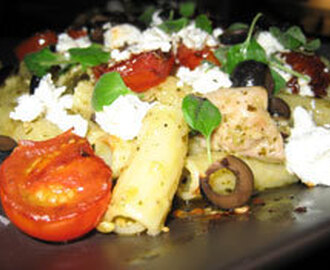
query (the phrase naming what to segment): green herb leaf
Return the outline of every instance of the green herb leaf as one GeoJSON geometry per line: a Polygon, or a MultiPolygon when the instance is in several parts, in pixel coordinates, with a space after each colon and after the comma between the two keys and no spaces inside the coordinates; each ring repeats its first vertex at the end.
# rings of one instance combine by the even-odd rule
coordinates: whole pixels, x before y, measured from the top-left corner
{"type": "Polygon", "coordinates": [[[151,23],[152,19],[152,17],[154,13],[156,10],[157,9],[153,6],[148,6],[150,7],[147,7],[143,13],[138,17],[138,20],[142,22],[147,25],[149,25],[151,23]]]}
{"type": "Polygon", "coordinates": [[[30,72],[31,72],[37,76],[40,77],[44,76],[49,70],[52,66],[65,63],[69,63],[64,57],[58,54],[54,53],[47,47],[45,48],[44,48],[39,51],[28,54],[24,57],[24,61],[26,65],[30,72]]]}
{"type": "Polygon", "coordinates": [[[230,31],[243,30],[250,28],[249,27],[247,24],[238,22],[236,23],[234,23],[229,26],[226,30],[226,31],[230,31]]]}
{"type": "Polygon", "coordinates": [[[108,52],[103,51],[101,46],[97,44],[92,44],[92,45],[86,48],[75,48],[69,49],[70,57],[70,59],[74,62],[79,63],[81,64],[83,69],[99,65],[103,63],[107,63],[109,61],[110,57],[110,53],[108,52]]]}
{"type": "Polygon", "coordinates": [[[286,35],[290,36],[300,42],[301,44],[305,44],[306,42],[306,38],[300,27],[296,26],[294,26],[290,27],[286,32],[286,35]]]}
{"type": "Polygon", "coordinates": [[[299,48],[303,48],[308,51],[314,51],[318,49],[320,47],[321,43],[319,39],[308,41],[307,40],[303,32],[300,27],[296,26],[293,26],[283,32],[280,29],[276,27],[270,27],[269,31],[286,49],[293,50],[298,50],[299,48]]]}
{"type": "Polygon", "coordinates": [[[320,48],[321,44],[321,43],[320,39],[316,39],[309,41],[305,44],[304,48],[308,51],[315,51],[320,48]]]}
{"type": "Polygon", "coordinates": [[[227,56],[227,63],[223,68],[226,72],[231,73],[234,69],[238,63],[247,60],[253,60],[265,63],[267,63],[267,56],[264,50],[261,45],[259,45],[255,38],[252,37],[253,32],[258,19],[263,15],[259,12],[255,17],[252,22],[246,39],[243,43],[232,46],[229,50],[227,56]]]}
{"type": "Polygon", "coordinates": [[[255,38],[251,38],[250,42],[247,45],[243,43],[242,44],[238,44],[231,47],[230,48],[227,55],[227,63],[225,69],[229,74],[233,71],[237,64],[243,61],[248,60],[253,60],[265,63],[267,63],[267,56],[264,50],[261,45],[259,45],[255,38]]]}
{"type": "Polygon", "coordinates": [[[169,20],[164,22],[158,26],[159,28],[168,33],[178,32],[179,31],[183,28],[188,25],[189,20],[186,18],[181,18],[179,19],[173,20],[169,20]]]}
{"type": "Polygon", "coordinates": [[[270,70],[271,72],[272,77],[274,81],[274,88],[273,93],[274,95],[277,94],[280,90],[285,88],[286,86],[286,82],[285,80],[278,72],[271,68],[270,70]]]}
{"type": "Polygon", "coordinates": [[[195,23],[196,27],[201,29],[205,31],[210,34],[211,34],[213,29],[212,28],[212,24],[211,22],[205,14],[200,14],[202,15],[197,16],[195,20],[195,23]]]}
{"type": "Polygon", "coordinates": [[[125,84],[118,72],[110,72],[102,75],[96,84],[94,90],[92,98],[92,105],[95,111],[102,111],[103,107],[109,105],[114,101],[120,96],[132,93],[132,92],[125,84]]]}
{"type": "Polygon", "coordinates": [[[213,131],[218,127],[221,122],[222,117],[220,112],[218,108],[214,105],[207,99],[198,97],[191,94],[185,97],[182,102],[182,109],[183,115],[185,120],[192,129],[197,131],[206,137],[207,145],[207,150],[208,156],[210,163],[212,162],[211,153],[211,136],[213,131]]]}
{"type": "Polygon", "coordinates": [[[181,3],[179,7],[179,11],[180,15],[184,16],[182,17],[187,17],[187,18],[192,16],[194,14],[195,10],[195,3],[191,2],[187,2],[185,3],[181,3]]]}

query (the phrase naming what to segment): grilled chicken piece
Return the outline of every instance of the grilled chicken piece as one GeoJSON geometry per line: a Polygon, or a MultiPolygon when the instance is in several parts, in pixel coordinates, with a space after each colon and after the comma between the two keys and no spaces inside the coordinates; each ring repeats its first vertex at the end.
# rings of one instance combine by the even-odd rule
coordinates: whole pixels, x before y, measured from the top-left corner
{"type": "Polygon", "coordinates": [[[223,150],[245,156],[252,157],[267,161],[278,162],[284,161],[284,146],[282,137],[270,115],[267,110],[268,100],[267,91],[261,87],[245,87],[243,88],[236,88],[220,89],[205,95],[212,103],[218,107],[222,115],[222,123],[215,131],[212,137],[212,149],[217,150],[223,150]]]}

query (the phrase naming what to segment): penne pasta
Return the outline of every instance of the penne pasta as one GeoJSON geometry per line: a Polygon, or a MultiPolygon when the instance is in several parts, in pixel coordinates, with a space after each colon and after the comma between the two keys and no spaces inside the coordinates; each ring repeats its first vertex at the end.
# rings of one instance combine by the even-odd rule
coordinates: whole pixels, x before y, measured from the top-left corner
{"type": "Polygon", "coordinates": [[[312,113],[314,121],[315,121],[317,125],[323,125],[330,124],[330,101],[326,99],[322,99],[318,98],[302,96],[294,94],[286,94],[282,93],[277,96],[281,98],[286,102],[287,102],[291,109],[292,112],[296,106],[301,106],[303,107],[312,113]]]}
{"type": "Polygon", "coordinates": [[[98,229],[104,232],[104,228],[111,228],[113,227],[105,224],[114,223],[114,231],[120,234],[135,234],[146,230],[149,235],[156,235],[161,232],[167,215],[170,210],[173,198],[178,186],[182,171],[187,150],[187,139],[188,129],[184,121],[181,113],[177,108],[158,104],[151,109],[144,120],[143,126],[138,139],[138,143],[139,151],[137,151],[128,167],[119,177],[113,192],[113,196],[108,209],[98,229]]]}
{"type": "MultiPolygon", "coordinates": [[[[252,158],[239,157],[248,164],[252,171],[254,176],[254,184],[256,190],[264,190],[270,188],[274,188],[294,183],[298,181],[298,178],[294,175],[289,173],[286,169],[284,163],[272,163],[266,162],[252,158]]],[[[189,200],[201,198],[199,187],[199,182],[200,176],[204,174],[210,164],[205,153],[201,153],[188,156],[185,162],[186,178],[180,184],[178,190],[177,195],[184,200],[189,200]]],[[[213,152],[212,155],[214,161],[223,159],[228,154],[224,152],[213,152]]],[[[228,182],[219,183],[225,186],[218,189],[224,190],[228,187],[230,190],[232,187],[232,183],[228,182]]]]}

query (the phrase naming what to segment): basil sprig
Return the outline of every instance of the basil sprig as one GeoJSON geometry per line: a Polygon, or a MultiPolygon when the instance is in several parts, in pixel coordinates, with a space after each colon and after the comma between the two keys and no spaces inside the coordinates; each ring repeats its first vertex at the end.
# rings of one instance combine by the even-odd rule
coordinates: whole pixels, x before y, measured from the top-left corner
{"type": "Polygon", "coordinates": [[[110,72],[102,75],[96,84],[93,92],[92,99],[92,105],[95,111],[101,111],[105,105],[106,106],[112,104],[119,96],[129,94],[134,94],[125,84],[121,76],[118,72],[110,72]]]}
{"type": "Polygon", "coordinates": [[[52,66],[68,63],[67,59],[63,56],[52,52],[47,46],[46,48],[44,48],[39,51],[27,54],[24,58],[24,61],[26,65],[30,72],[40,77],[44,76],[49,71],[52,66]]]}
{"type": "Polygon", "coordinates": [[[207,33],[211,34],[213,29],[212,28],[212,23],[205,14],[200,14],[202,15],[197,16],[195,20],[195,25],[196,27],[201,29],[207,32],[207,33]]]}
{"type": "Polygon", "coordinates": [[[237,44],[233,46],[228,50],[227,57],[227,62],[225,68],[227,73],[231,74],[237,64],[243,61],[248,60],[253,60],[265,63],[267,63],[267,56],[264,50],[261,45],[260,46],[253,36],[253,32],[258,19],[263,15],[259,12],[254,18],[252,22],[246,39],[243,43],[237,44]]]}
{"type": "Polygon", "coordinates": [[[186,3],[181,3],[179,7],[179,12],[181,16],[188,18],[192,16],[194,14],[196,6],[195,3],[191,2],[184,2],[186,3]]]}
{"type": "Polygon", "coordinates": [[[109,52],[106,52],[102,50],[102,46],[99,44],[92,44],[91,46],[84,48],[75,48],[69,49],[70,59],[72,62],[81,64],[82,68],[84,69],[102,64],[102,63],[106,63],[110,60],[110,56],[109,52]]]}
{"type": "Polygon", "coordinates": [[[185,96],[182,102],[182,110],[184,118],[188,125],[194,130],[199,132],[206,137],[208,159],[210,163],[212,163],[211,148],[211,136],[213,131],[218,127],[221,122],[222,117],[220,112],[218,108],[209,101],[208,99],[204,98],[198,97],[192,94],[185,96]]]}
{"type": "Polygon", "coordinates": [[[301,48],[302,48],[308,51],[313,51],[317,50],[320,46],[321,44],[320,39],[318,39],[308,40],[299,26],[291,26],[291,27],[286,30],[287,31],[282,31],[277,27],[270,27],[269,30],[272,35],[284,46],[284,48],[291,50],[297,50],[301,48]]]}
{"type": "Polygon", "coordinates": [[[75,48],[69,49],[69,58],[64,57],[62,54],[52,52],[47,46],[39,51],[28,54],[25,56],[24,61],[27,67],[31,72],[39,77],[44,76],[51,68],[53,66],[64,64],[64,65],[77,64],[81,64],[82,68],[84,69],[108,62],[110,58],[110,53],[103,51],[101,45],[93,44],[86,48],[75,48]]]}

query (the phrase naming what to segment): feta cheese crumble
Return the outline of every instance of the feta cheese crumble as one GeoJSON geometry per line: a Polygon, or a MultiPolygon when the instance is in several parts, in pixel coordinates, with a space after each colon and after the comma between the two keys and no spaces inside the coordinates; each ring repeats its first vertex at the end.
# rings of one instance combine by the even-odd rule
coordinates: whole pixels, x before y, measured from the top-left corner
{"type": "Polygon", "coordinates": [[[203,49],[205,45],[211,47],[215,46],[219,43],[218,42],[215,37],[209,34],[201,29],[196,27],[195,23],[191,23],[191,24],[187,26],[180,30],[177,34],[173,34],[173,38],[176,40],[180,40],[181,38],[182,43],[187,47],[191,49],[199,50],[203,49]]]}
{"type": "Polygon", "coordinates": [[[304,183],[316,185],[320,184],[330,186],[330,177],[329,179],[330,171],[330,129],[325,127],[317,126],[314,122],[310,113],[303,108],[299,106],[294,111],[293,115],[294,119],[294,127],[288,141],[285,146],[286,162],[287,169],[292,173],[296,174],[304,183]]]}
{"type": "Polygon", "coordinates": [[[130,24],[122,24],[111,27],[109,23],[104,26],[104,28],[108,30],[106,30],[103,35],[104,37],[104,45],[106,49],[116,49],[120,48],[124,46],[128,46],[139,42],[141,38],[141,31],[136,27],[130,24]]]}
{"type": "Polygon", "coordinates": [[[111,54],[112,59],[116,61],[120,61],[125,60],[130,58],[132,54],[138,54],[146,51],[159,50],[163,52],[169,52],[172,47],[172,37],[161,29],[157,27],[153,27],[149,28],[142,32],[135,27],[128,24],[116,26],[117,30],[115,31],[113,27],[107,30],[108,34],[105,33],[105,46],[112,49],[111,54]],[[124,46],[126,45],[125,49],[121,50],[124,46]]]}
{"type": "Polygon", "coordinates": [[[276,52],[284,51],[285,48],[283,46],[270,32],[266,31],[263,31],[259,33],[257,37],[257,41],[264,49],[268,57],[269,56],[276,52]]]}
{"type": "Polygon", "coordinates": [[[35,89],[35,93],[33,95],[25,94],[21,96],[17,99],[18,104],[15,108],[13,112],[10,112],[10,119],[19,120],[25,122],[30,122],[36,119],[42,114],[45,114],[45,118],[54,124],[58,126],[61,130],[65,131],[73,127],[76,134],[82,136],[86,135],[88,126],[88,122],[79,115],[74,115],[68,114],[67,109],[71,109],[73,104],[73,96],[68,94],[63,95],[66,89],[65,85],[61,87],[56,87],[53,82],[49,73],[40,80],[39,86],[35,89]]]}
{"type": "Polygon", "coordinates": [[[226,88],[231,86],[232,84],[228,74],[223,72],[217,67],[210,67],[206,62],[192,70],[186,67],[180,67],[178,70],[176,76],[181,80],[177,83],[179,87],[185,84],[192,86],[194,92],[203,94],[214,91],[220,88],[226,88]]]}
{"type": "Polygon", "coordinates": [[[142,121],[144,117],[148,111],[153,105],[146,102],[141,101],[138,97],[134,95],[129,94],[124,96],[120,96],[110,105],[104,106],[102,112],[96,112],[95,116],[95,121],[99,124],[102,129],[110,134],[118,137],[124,140],[128,140],[133,139],[137,136],[142,126],[142,121]]]}
{"type": "Polygon", "coordinates": [[[65,53],[68,52],[69,49],[74,48],[85,48],[91,46],[92,44],[88,36],[87,35],[76,39],[71,38],[67,33],[62,33],[58,35],[58,41],[56,45],[56,51],[61,53],[65,53]]]}

